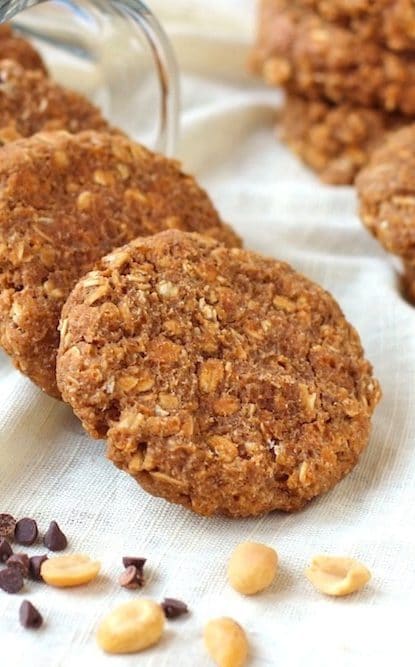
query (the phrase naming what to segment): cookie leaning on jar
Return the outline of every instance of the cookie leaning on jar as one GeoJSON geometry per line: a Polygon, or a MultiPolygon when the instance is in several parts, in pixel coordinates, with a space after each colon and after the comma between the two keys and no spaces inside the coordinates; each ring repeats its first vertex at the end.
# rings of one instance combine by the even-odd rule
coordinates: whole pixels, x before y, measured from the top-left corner
{"type": "Polygon", "coordinates": [[[185,506],[202,515],[225,514],[233,516],[256,515],[276,509],[298,510],[314,497],[330,489],[354,467],[369,438],[371,415],[380,397],[380,388],[364,355],[357,333],[346,321],[338,305],[329,294],[285,264],[248,251],[228,248],[200,235],[170,230],[146,239],[138,239],[108,255],[76,285],[64,307],[61,322],[61,340],[57,367],[58,387],[92,437],[107,438],[109,458],[138,481],[149,492],[185,506]]]}
{"type": "Polygon", "coordinates": [[[32,45],[32,44],[13,31],[9,24],[2,24],[0,27],[0,53],[2,59],[10,59],[20,64],[25,70],[40,70],[46,74],[48,70],[39,53],[32,45]]]}
{"type": "Polygon", "coordinates": [[[138,236],[145,236],[168,228],[179,228],[189,231],[199,231],[230,245],[239,245],[240,241],[236,234],[222,222],[209,198],[192,177],[183,173],[178,163],[151,152],[121,135],[90,131],[85,131],[74,135],[64,132],[39,133],[31,137],[6,144],[1,150],[0,171],[0,344],[19,369],[50,395],[59,397],[55,372],[56,354],[59,342],[58,326],[61,309],[69,293],[81,276],[91,269],[96,261],[114,248],[138,236]]]}

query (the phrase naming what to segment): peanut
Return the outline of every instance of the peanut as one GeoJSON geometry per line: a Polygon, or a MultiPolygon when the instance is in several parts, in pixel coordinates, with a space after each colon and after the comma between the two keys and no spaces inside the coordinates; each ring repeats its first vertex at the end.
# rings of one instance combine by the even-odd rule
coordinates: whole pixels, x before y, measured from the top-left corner
{"type": "Polygon", "coordinates": [[[246,663],[248,655],[248,643],[246,635],[242,627],[231,618],[224,617],[210,620],[205,627],[204,632],[204,640],[205,646],[210,656],[219,667],[243,667],[246,663]]]}
{"type": "Polygon", "coordinates": [[[99,572],[100,568],[100,562],[91,560],[88,556],[81,554],[72,554],[70,555],[61,556],[50,558],[43,562],[41,569],[41,578],[48,584],[57,587],[73,587],[86,584],[95,579],[99,572]]]}
{"type": "Polygon", "coordinates": [[[97,636],[98,645],[107,653],[117,654],[136,653],[151,646],[159,641],[164,629],[165,617],[161,606],[151,600],[141,598],[123,604],[117,607],[103,619],[98,629],[97,636]]]}
{"type": "Polygon", "coordinates": [[[319,555],[313,558],[310,566],[305,573],[307,577],[312,584],[319,592],[332,596],[344,596],[360,590],[371,579],[371,574],[367,568],[358,561],[350,558],[319,555]]]}
{"type": "Polygon", "coordinates": [[[263,544],[252,542],[246,542],[238,545],[231,556],[228,566],[228,578],[232,587],[239,592],[246,595],[253,595],[267,588],[273,581],[276,575],[278,567],[278,556],[275,550],[263,544]]]}

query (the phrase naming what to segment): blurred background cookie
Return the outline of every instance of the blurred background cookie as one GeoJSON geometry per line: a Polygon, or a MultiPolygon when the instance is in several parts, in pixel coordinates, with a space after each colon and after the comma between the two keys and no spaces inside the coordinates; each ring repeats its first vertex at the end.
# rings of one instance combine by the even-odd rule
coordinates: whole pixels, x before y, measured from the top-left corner
{"type": "Polygon", "coordinates": [[[151,152],[122,136],[90,131],[74,135],[64,132],[39,133],[30,138],[8,143],[1,149],[0,172],[0,344],[11,357],[18,368],[52,396],[58,396],[55,374],[55,358],[59,340],[58,325],[61,308],[77,280],[92,267],[95,261],[114,248],[140,235],[149,235],[164,229],[175,228],[205,233],[230,245],[239,245],[240,241],[234,232],[222,223],[208,196],[191,177],[182,172],[178,163],[151,152]]]}
{"type": "Polygon", "coordinates": [[[64,129],[74,133],[87,129],[106,130],[110,129],[108,124],[97,107],[93,105],[83,96],[56,83],[40,70],[26,70],[19,64],[10,60],[0,60],[0,142],[4,143],[23,137],[28,137],[42,130],[55,130],[64,129]]]}
{"type": "Polygon", "coordinates": [[[40,70],[46,73],[47,69],[38,51],[33,47],[31,43],[21,37],[7,24],[2,24],[0,27],[0,57],[3,59],[10,59],[20,63],[21,66],[29,70],[40,70]]]}
{"type": "Polygon", "coordinates": [[[245,250],[228,248],[200,235],[171,231],[137,240],[107,256],[76,285],[63,309],[57,372],[60,391],[93,437],[107,438],[109,459],[132,476],[150,493],[183,505],[204,516],[222,513],[234,516],[256,515],[276,509],[288,511],[301,508],[307,501],[331,488],[354,467],[368,440],[371,416],[381,392],[364,355],[357,332],[348,324],[332,296],[283,263],[245,250]]]}
{"type": "Polygon", "coordinates": [[[402,259],[405,270],[404,284],[408,297],[415,303],[415,125],[411,125],[389,135],[387,141],[374,152],[368,165],[360,174],[356,182],[359,197],[361,218],[365,226],[379,241],[386,250],[402,259]]]}

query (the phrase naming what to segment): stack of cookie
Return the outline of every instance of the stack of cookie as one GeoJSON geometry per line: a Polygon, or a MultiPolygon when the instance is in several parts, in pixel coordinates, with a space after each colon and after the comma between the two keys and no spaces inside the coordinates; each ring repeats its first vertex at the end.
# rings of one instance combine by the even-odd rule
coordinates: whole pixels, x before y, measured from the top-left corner
{"type": "Polygon", "coordinates": [[[255,515],[275,509],[294,510],[331,488],[354,467],[369,438],[371,416],[381,394],[355,330],[348,324],[333,297],[285,264],[241,249],[239,237],[222,221],[208,196],[176,162],[150,152],[110,126],[87,100],[51,82],[39,60],[37,70],[4,60],[0,64],[0,132],[4,143],[0,150],[0,344],[18,368],[47,393],[70,404],[91,436],[108,440],[108,457],[150,492],[203,514],[255,515]]]}
{"type": "Polygon", "coordinates": [[[332,183],[352,183],[356,175],[388,131],[406,124],[415,116],[415,4],[409,0],[352,0],[261,0],[258,39],[252,59],[253,66],[269,84],[284,87],[287,93],[286,103],[280,118],[282,138],[326,181],[332,183]]]}

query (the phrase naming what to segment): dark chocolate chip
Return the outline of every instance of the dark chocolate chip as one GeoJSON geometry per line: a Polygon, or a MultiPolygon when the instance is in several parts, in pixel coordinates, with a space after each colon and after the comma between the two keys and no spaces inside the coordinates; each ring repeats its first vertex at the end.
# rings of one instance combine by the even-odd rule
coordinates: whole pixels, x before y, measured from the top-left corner
{"type": "Polygon", "coordinates": [[[1,539],[0,542],[0,562],[5,563],[10,557],[13,553],[13,551],[9,543],[6,539],[1,539]]]}
{"type": "Polygon", "coordinates": [[[21,553],[14,553],[7,561],[6,563],[8,567],[14,567],[19,568],[24,578],[28,577],[29,571],[29,558],[27,554],[21,553]]]}
{"type": "Polygon", "coordinates": [[[13,539],[16,524],[16,520],[9,514],[2,513],[0,516],[0,538],[13,539]]]}
{"type": "Polygon", "coordinates": [[[143,572],[143,569],[147,559],[146,558],[130,557],[123,557],[122,561],[124,566],[126,568],[132,565],[136,567],[139,572],[143,572]]]}
{"type": "Polygon", "coordinates": [[[20,591],[24,584],[23,576],[20,568],[16,567],[8,567],[0,571],[0,588],[11,595],[20,591]]]}
{"type": "Polygon", "coordinates": [[[65,549],[67,545],[67,538],[61,530],[59,526],[56,521],[52,521],[46,533],[45,533],[43,541],[45,546],[52,551],[60,551],[65,549]]]}
{"type": "Polygon", "coordinates": [[[174,619],[179,617],[189,612],[187,605],[183,602],[179,600],[171,598],[165,598],[161,605],[161,606],[167,619],[174,619]]]}
{"type": "Polygon", "coordinates": [[[40,627],[43,623],[43,619],[40,613],[29,600],[24,600],[21,605],[19,611],[19,617],[21,625],[25,628],[32,629],[36,629],[40,627]]]}
{"type": "Polygon", "coordinates": [[[16,523],[14,535],[15,541],[20,544],[29,546],[33,544],[37,540],[38,534],[38,528],[35,520],[28,518],[23,518],[16,523]]]}
{"type": "Polygon", "coordinates": [[[142,586],[144,582],[143,581],[142,573],[138,571],[134,565],[129,565],[119,577],[119,583],[122,587],[133,590],[138,588],[142,586]]]}
{"type": "Polygon", "coordinates": [[[43,555],[39,556],[34,556],[29,559],[29,574],[30,578],[36,581],[43,581],[41,574],[41,567],[44,561],[48,559],[48,555],[43,555]]]}

